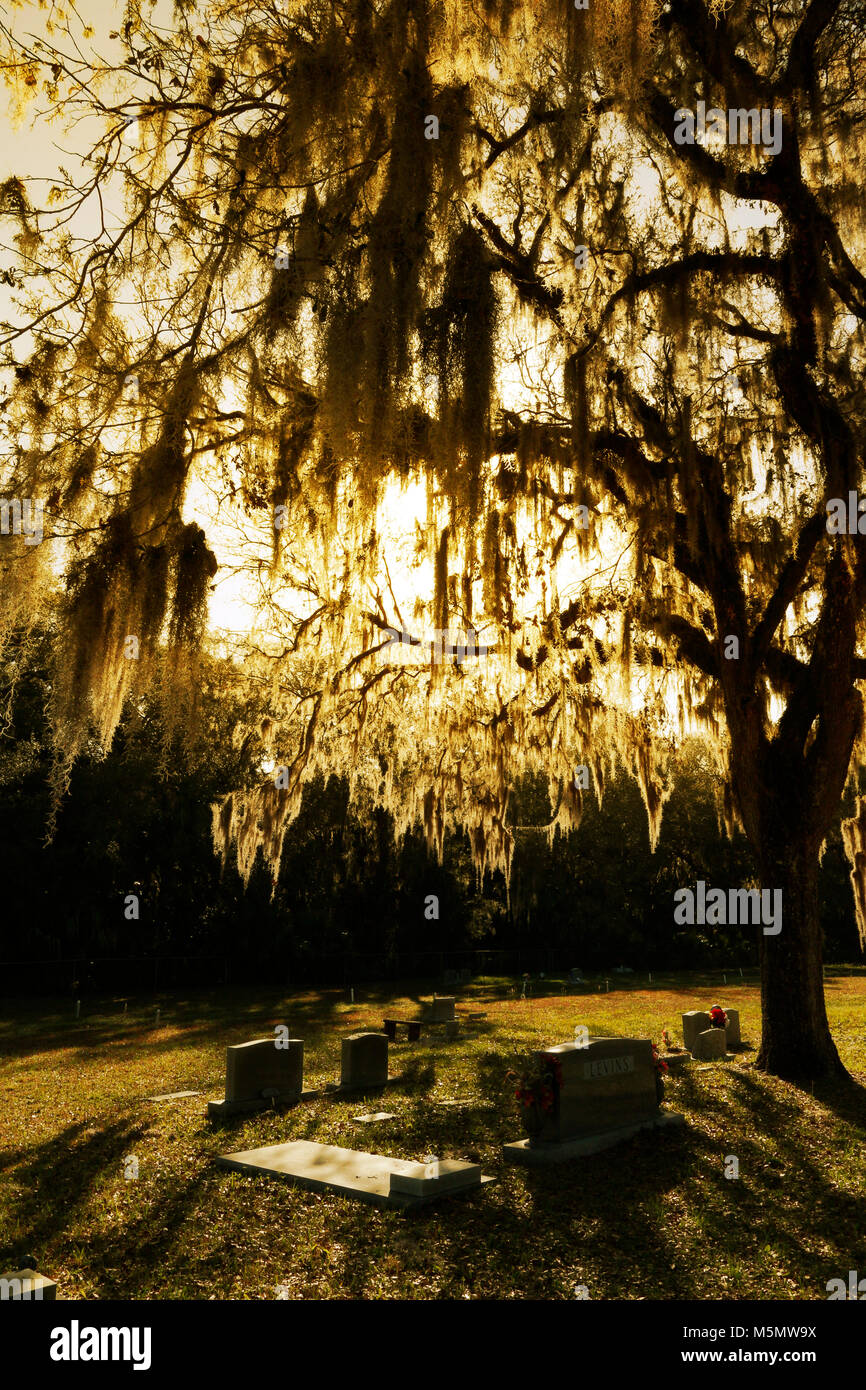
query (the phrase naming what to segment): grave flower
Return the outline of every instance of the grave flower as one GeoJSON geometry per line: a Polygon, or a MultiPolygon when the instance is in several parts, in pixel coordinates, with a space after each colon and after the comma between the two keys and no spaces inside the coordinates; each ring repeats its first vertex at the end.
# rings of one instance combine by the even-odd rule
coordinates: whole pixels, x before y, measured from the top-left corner
{"type": "Polygon", "coordinates": [[[664,1097],[664,1077],[668,1073],[669,1069],[667,1062],[660,1055],[657,1047],[653,1042],[652,1046],[653,1060],[656,1072],[656,1094],[659,1105],[664,1097]]]}
{"type": "Polygon", "coordinates": [[[721,1028],[725,1027],[727,1020],[727,1015],[720,1005],[715,1005],[710,1009],[709,1014],[712,1026],[721,1028]]]}
{"type": "Polygon", "coordinates": [[[562,1076],[560,1060],[540,1053],[522,1072],[507,1072],[507,1079],[516,1083],[515,1098],[521,1103],[524,1126],[530,1134],[537,1134],[543,1127],[547,1117],[553,1114],[556,1100],[556,1087],[561,1084],[562,1076]]]}

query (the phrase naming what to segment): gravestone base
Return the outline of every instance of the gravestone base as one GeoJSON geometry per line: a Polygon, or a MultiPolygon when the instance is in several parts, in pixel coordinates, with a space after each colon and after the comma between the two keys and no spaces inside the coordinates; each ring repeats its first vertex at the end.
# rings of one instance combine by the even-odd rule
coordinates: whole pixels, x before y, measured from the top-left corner
{"type": "Polygon", "coordinates": [[[598,1153],[632,1137],[642,1130],[676,1128],[685,1124],[685,1116],[675,1112],[660,1112],[655,1118],[643,1120],[595,1135],[591,1135],[555,1142],[540,1142],[529,1139],[512,1142],[503,1146],[504,1161],[527,1166],[544,1166],[598,1153]]]}
{"type": "Polygon", "coordinates": [[[284,1178],[309,1190],[334,1192],[381,1208],[408,1209],[424,1205],[441,1197],[459,1195],[478,1190],[496,1179],[482,1176],[479,1165],[451,1160],[438,1161],[434,1164],[414,1162],[306,1141],[293,1141],[284,1144],[224,1155],[215,1160],[219,1166],[244,1173],[284,1178]]]}
{"type": "Polygon", "coordinates": [[[438,1042],[468,1037],[470,1035],[461,1030],[460,1020],[424,1020],[423,1035],[426,1040],[438,1042]]]}
{"type": "Polygon", "coordinates": [[[300,1096],[272,1097],[262,1096],[238,1100],[208,1101],[208,1119],[226,1118],[241,1114],[253,1114],[273,1108],[282,1110],[304,1101],[308,1101],[319,1097],[323,1093],[317,1089],[310,1089],[302,1091],[300,1096]]]}
{"type": "Polygon", "coordinates": [[[389,1076],[387,1080],[383,1082],[346,1086],[341,1083],[326,1083],[321,1094],[337,1099],[345,1097],[350,1098],[377,1094],[396,1085],[400,1085],[405,1080],[405,1074],[401,1073],[395,1076],[389,1076]]]}
{"type": "Polygon", "coordinates": [[[676,1075],[687,1063],[691,1063],[694,1059],[691,1052],[685,1051],[670,1053],[664,1053],[660,1054],[660,1059],[667,1063],[670,1075],[676,1075]]]}

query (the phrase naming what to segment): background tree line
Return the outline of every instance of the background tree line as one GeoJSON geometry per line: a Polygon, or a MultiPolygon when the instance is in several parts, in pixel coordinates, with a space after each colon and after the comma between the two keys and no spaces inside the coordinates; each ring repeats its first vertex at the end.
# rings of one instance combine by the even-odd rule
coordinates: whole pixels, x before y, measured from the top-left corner
{"type": "MultiPolygon", "coordinates": [[[[167,728],[159,701],[129,701],[109,753],[87,752],[75,765],[53,839],[46,843],[52,754],[46,730],[51,632],[9,650],[1,678],[7,724],[0,745],[0,862],[4,892],[2,961],[79,958],[79,991],[151,981],[150,975],[103,964],[89,968],[87,959],[114,956],[223,956],[230,981],[274,978],[338,983],[343,971],[382,973],[413,961],[420,974],[439,970],[433,951],[455,962],[457,953],[477,949],[550,952],[562,968],[571,963],[591,973],[624,964],[638,970],[755,964],[757,957],[754,929],[675,926],[672,892],[701,878],[717,886],[748,885],[757,871],[743,835],[729,841],[718,829],[710,760],[696,741],[679,749],[657,853],[650,853],[641,795],[631,778],[615,776],[600,809],[590,797],[579,830],[549,840],[545,825],[552,815],[545,781],[525,775],[515,784],[511,820],[517,827],[511,898],[499,873],[477,883],[466,836],[449,834],[442,866],[429,855],[420,830],[397,844],[391,816],[380,807],[350,811],[347,781],[317,777],[305,790],[302,813],[289,829],[276,888],[260,855],[246,892],[231,856],[224,868],[213,849],[209,805],[229,789],[261,780],[262,747],[232,739],[245,695],[231,662],[205,659],[195,733],[167,728]],[[139,897],[139,919],[125,916],[130,894],[139,897]],[[425,917],[425,900],[438,898],[438,921],[425,917]]],[[[846,800],[827,844],[821,871],[821,899],[826,959],[842,963],[859,957],[851,891],[838,822],[851,808],[846,800]]],[[[70,973],[41,971],[6,967],[4,992],[39,989],[70,973]]],[[[223,980],[223,965],[184,967],[184,982],[223,980]]]]}

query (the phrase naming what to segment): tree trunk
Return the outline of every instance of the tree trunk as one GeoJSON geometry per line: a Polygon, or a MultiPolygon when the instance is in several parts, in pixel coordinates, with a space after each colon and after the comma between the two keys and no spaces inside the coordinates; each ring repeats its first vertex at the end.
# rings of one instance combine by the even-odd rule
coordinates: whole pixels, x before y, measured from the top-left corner
{"type": "Polygon", "coordinates": [[[761,974],[762,1037],[757,1063],[759,1069],[783,1078],[800,1081],[834,1076],[847,1077],[830,1032],[825,1006],[823,972],[823,943],[819,912],[818,883],[818,853],[809,836],[789,833],[783,840],[775,838],[775,846],[764,845],[759,852],[762,888],[782,889],[781,932],[769,937],[760,926],[759,951],[761,974]]]}

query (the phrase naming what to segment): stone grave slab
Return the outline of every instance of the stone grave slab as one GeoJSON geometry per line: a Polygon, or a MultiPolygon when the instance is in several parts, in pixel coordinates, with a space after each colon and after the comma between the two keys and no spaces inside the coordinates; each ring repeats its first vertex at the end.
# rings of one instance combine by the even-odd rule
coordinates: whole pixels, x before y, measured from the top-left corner
{"type": "Polygon", "coordinates": [[[694,1055],[694,1046],[700,1033],[711,1027],[711,1019],[708,1011],[700,1011],[692,1010],[682,1014],[681,1019],[682,1023],[683,1043],[686,1050],[694,1055]]]}
{"type": "Polygon", "coordinates": [[[313,1191],[332,1191],[379,1207],[405,1209],[423,1205],[440,1197],[476,1190],[495,1179],[483,1177],[478,1165],[448,1160],[440,1164],[440,1176],[426,1174],[430,1164],[407,1161],[308,1141],[292,1142],[224,1155],[215,1160],[219,1166],[232,1170],[284,1178],[313,1191]],[[398,1186],[392,1187],[393,1177],[398,1178],[398,1186]],[[402,1179],[409,1189],[399,1187],[402,1179]]]}
{"type": "Polygon", "coordinates": [[[388,1112],[374,1112],[372,1113],[355,1115],[351,1118],[358,1123],[368,1124],[384,1122],[396,1118],[395,1114],[388,1112]]]}
{"type": "Polygon", "coordinates": [[[695,1058],[702,1061],[725,1058],[727,1054],[726,1029],[721,1027],[712,1027],[700,1033],[695,1043],[694,1052],[695,1058]]]}
{"type": "Polygon", "coordinates": [[[280,1047],[275,1036],[230,1046],[226,1050],[226,1070],[225,1099],[221,1102],[209,1102],[207,1114],[211,1117],[221,1117],[269,1108],[272,1101],[281,1105],[297,1103],[303,1096],[303,1039],[280,1040],[280,1047]]]}
{"type": "Polygon", "coordinates": [[[56,1282],[30,1268],[24,1268],[0,1275],[0,1301],[56,1301],[56,1282]]]}

